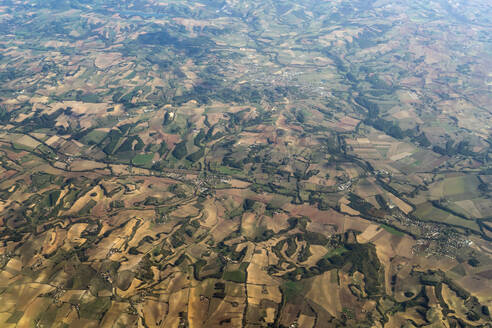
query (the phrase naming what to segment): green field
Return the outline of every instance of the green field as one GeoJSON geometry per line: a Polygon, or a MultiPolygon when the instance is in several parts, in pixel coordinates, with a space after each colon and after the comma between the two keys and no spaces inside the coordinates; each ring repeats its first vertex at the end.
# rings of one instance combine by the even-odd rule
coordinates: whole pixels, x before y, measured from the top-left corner
{"type": "Polygon", "coordinates": [[[139,154],[135,156],[132,160],[132,164],[137,165],[135,166],[151,167],[154,155],[155,154],[152,153],[148,154],[139,154]]]}
{"type": "Polygon", "coordinates": [[[238,270],[228,271],[224,272],[223,277],[224,280],[232,281],[234,282],[241,283],[245,283],[246,281],[246,271],[248,264],[249,263],[241,263],[241,264],[238,270]]]}
{"type": "Polygon", "coordinates": [[[445,198],[452,201],[455,200],[471,199],[478,195],[478,189],[479,181],[476,176],[472,175],[465,175],[467,176],[450,177],[443,180],[439,182],[431,187],[431,198],[436,199],[445,198]]]}
{"type": "Polygon", "coordinates": [[[435,207],[429,203],[425,203],[418,206],[413,214],[420,219],[425,221],[429,221],[443,223],[454,226],[458,226],[480,232],[480,229],[476,222],[469,220],[464,219],[459,217],[440,209],[435,207]]]}
{"type": "Polygon", "coordinates": [[[347,252],[348,250],[344,247],[339,247],[331,250],[326,254],[325,254],[324,258],[329,258],[334,256],[338,256],[343,254],[347,252]]]}
{"type": "Polygon", "coordinates": [[[106,136],[106,132],[95,130],[94,130],[90,132],[85,136],[81,139],[82,142],[89,145],[94,144],[99,144],[104,138],[106,136]]]}
{"type": "Polygon", "coordinates": [[[300,295],[300,294],[304,288],[304,284],[301,282],[286,281],[281,287],[282,290],[284,294],[285,299],[288,301],[293,299],[300,295]]]}
{"type": "Polygon", "coordinates": [[[399,236],[404,236],[404,233],[390,226],[382,224],[381,227],[385,230],[391,233],[392,234],[399,236]]]}

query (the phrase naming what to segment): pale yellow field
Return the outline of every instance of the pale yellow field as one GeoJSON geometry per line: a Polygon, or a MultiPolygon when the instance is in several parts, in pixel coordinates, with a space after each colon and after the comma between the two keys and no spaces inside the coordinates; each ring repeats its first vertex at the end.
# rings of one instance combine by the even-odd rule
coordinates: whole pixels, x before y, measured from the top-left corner
{"type": "Polygon", "coordinates": [[[85,171],[97,169],[105,168],[107,165],[103,163],[87,160],[77,160],[73,162],[72,162],[70,166],[70,170],[73,171],[85,171]]]}
{"type": "Polygon", "coordinates": [[[340,289],[337,283],[337,270],[332,270],[324,273],[312,279],[312,287],[306,295],[306,297],[310,299],[319,305],[323,308],[333,316],[337,316],[338,313],[342,311],[339,293],[340,289]]]}

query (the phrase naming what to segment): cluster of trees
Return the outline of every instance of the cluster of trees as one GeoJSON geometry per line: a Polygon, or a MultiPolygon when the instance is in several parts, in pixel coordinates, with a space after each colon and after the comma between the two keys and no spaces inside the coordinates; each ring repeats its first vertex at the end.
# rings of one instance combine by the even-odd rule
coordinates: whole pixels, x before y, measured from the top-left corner
{"type": "Polygon", "coordinates": [[[198,150],[194,152],[187,156],[186,157],[187,160],[193,163],[197,162],[199,160],[204,156],[205,152],[205,147],[204,149],[203,147],[198,150]]]}
{"type": "MultiPolygon", "coordinates": [[[[386,120],[380,117],[379,116],[380,110],[378,104],[371,101],[366,97],[361,95],[354,99],[358,104],[367,110],[367,116],[364,123],[373,127],[397,139],[403,139],[406,137],[410,137],[412,141],[417,143],[424,147],[430,147],[431,143],[423,132],[418,132],[418,129],[412,129],[402,130],[396,122],[386,120]]],[[[431,149],[435,152],[442,155],[453,156],[459,154],[467,156],[473,156],[474,154],[470,149],[468,141],[463,140],[455,144],[454,140],[448,140],[444,147],[436,145],[431,149]]]]}
{"type": "Polygon", "coordinates": [[[400,128],[398,124],[392,121],[385,120],[379,117],[380,110],[378,104],[375,103],[369,100],[367,97],[360,95],[355,98],[355,102],[367,110],[367,116],[363,123],[372,126],[376,129],[382,131],[391,136],[397,139],[403,139],[404,137],[411,136],[414,134],[412,130],[408,130],[404,131],[400,128]]]}
{"type": "Polygon", "coordinates": [[[119,152],[132,151],[140,151],[144,148],[145,144],[143,142],[140,137],[135,135],[136,136],[131,136],[126,139],[120,147],[118,147],[117,151],[119,152]],[[133,143],[136,142],[135,144],[133,143]]]}
{"type": "Polygon", "coordinates": [[[365,288],[369,297],[382,295],[384,291],[384,275],[382,271],[383,270],[376,253],[374,245],[368,243],[366,244],[348,243],[343,246],[348,250],[342,255],[336,255],[319,260],[316,265],[322,273],[323,272],[338,268],[339,269],[349,264],[350,266],[349,272],[352,274],[357,271],[364,274],[365,288]]]}
{"type": "Polygon", "coordinates": [[[187,154],[186,140],[184,140],[179,143],[175,145],[175,147],[172,152],[172,154],[176,159],[180,160],[184,158],[187,154]]]}
{"type": "MultiPolygon", "coordinates": [[[[60,115],[65,114],[70,114],[70,108],[64,109],[61,108],[50,114],[43,113],[43,114],[36,113],[32,116],[21,123],[23,131],[29,132],[38,129],[44,129],[42,128],[53,129],[56,125],[56,121],[60,115]]],[[[66,131],[59,131],[62,132],[71,134],[75,132],[71,130],[71,127],[67,127],[66,131]]],[[[5,119],[10,119],[11,115],[8,113],[4,112],[5,119]]],[[[0,109],[0,116],[2,112],[0,109]]]]}
{"type": "Polygon", "coordinates": [[[444,147],[438,146],[437,145],[433,147],[433,151],[442,155],[453,156],[459,154],[467,156],[472,156],[474,155],[472,151],[470,150],[468,141],[464,140],[461,141],[456,144],[453,140],[448,140],[445,145],[444,147]]]}
{"type": "Polygon", "coordinates": [[[6,123],[10,120],[11,114],[3,105],[0,105],[0,123],[6,123]]]}
{"type": "Polygon", "coordinates": [[[106,136],[103,140],[103,142],[105,145],[102,150],[105,154],[110,155],[114,152],[117,145],[119,141],[123,136],[123,135],[120,130],[114,129],[113,128],[106,136]]]}

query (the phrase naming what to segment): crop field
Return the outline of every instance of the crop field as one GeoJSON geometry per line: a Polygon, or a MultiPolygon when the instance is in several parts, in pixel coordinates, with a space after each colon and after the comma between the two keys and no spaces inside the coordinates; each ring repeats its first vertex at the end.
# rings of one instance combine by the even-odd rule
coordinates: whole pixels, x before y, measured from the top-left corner
{"type": "Polygon", "coordinates": [[[18,327],[488,327],[491,321],[492,159],[492,100],[490,96],[490,4],[486,1],[300,1],[133,0],[112,2],[90,0],[42,1],[0,2],[0,224],[0,327],[18,327]]]}
{"type": "Polygon", "coordinates": [[[478,231],[479,229],[478,225],[474,221],[461,218],[452,214],[442,210],[433,206],[429,202],[418,206],[414,214],[423,220],[434,221],[462,227],[467,228],[478,231]]]}
{"type": "Polygon", "coordinates": [[[448,177],[439,182],[435,183],[432,187],[430,191],[430,196],[433,199],[437,199],[444,198],[452,200],[469,199],[479,195],[478,186],[479,182],[476,176],[470,175],[466,175],[467,176],[448,177]]]}

